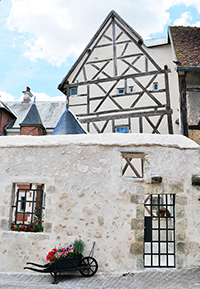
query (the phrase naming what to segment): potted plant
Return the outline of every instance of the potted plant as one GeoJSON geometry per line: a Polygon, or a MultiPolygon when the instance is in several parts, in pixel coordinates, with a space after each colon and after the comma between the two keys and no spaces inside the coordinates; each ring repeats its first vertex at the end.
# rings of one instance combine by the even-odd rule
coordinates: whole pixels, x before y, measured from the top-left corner
{"type": "Polygon", "coordinates": [[[85,245],[79,234],[78,239],[75,239],[74,243],[66,246],[63,246],[57,249],[58,248],[54,248],[47,254],[46,259],[48,261],[51,263],[58,260],[67,259],[78,256],[81,258],[84,248],[85,245]]]}

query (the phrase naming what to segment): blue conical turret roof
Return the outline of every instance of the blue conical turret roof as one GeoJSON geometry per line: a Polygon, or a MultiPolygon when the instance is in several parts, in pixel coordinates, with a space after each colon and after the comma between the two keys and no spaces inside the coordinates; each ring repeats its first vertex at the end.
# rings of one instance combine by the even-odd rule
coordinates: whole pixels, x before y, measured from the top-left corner
{"type": "Polygon", "coordinates": [[[20,125],[23,126],[43,126],[42,121],[41,119],[35,103],[33,103],[28,112],[26,116],[20,125]]]}
{"type": "Polygon", "coordinates": [[[67,108],[61,117],[53,132],[52,131],[52,135],[58,135],[75,134],[86,134],[86,133],[79,123],[78,121],[72,113],[67,108]]]}

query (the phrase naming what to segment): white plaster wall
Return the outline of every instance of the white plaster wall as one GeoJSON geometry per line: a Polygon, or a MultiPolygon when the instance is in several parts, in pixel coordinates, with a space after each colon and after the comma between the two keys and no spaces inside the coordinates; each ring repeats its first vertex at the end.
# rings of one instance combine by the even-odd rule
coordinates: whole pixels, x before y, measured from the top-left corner
{"type": "Polygon", "coordinates": [[[193,191],[198,189],[191,187],[191,175],[200,171],[199,165],[200,153],[199,146],[194,142],[180,135],[113,134],[89,135],[48,136],[32,137],[25,136],[7,137],[0,138],[0,158],[1,162],[0,175],[0,216],[1,220],[0,235],[0,246],[1,258],[0,271],[22,272],[24,266],[27,261],[45,264],[46,253],[54,247],[70,243],[80,234],[87,245],[84,254],[88,255],[94,239],[96,244],[94,257],[99,261],[99,272],[125,272],[137,269],[137,256],[129,251],[132,244],[136,242],[135,231],[131,229],[131,220],[136,217],[137,204],[131,202],[131,195],[140,195],[142,204],[145,195],[155,193],[174,193],[178,195],[187,197],[187,203],[185,213],[188,225],[185,229],[187,253],[185,253],[184,266],[196,266],[198,257],[196,247],[200,246],[200,225],[196,218],[195,211],[199,219],[199,204],[193,191]],[[36,183],[45,185],[46,203],[44,219],[47,230],[43,233],[35,233],[11,232],[9,228],[11,220],[11,205],[13,204],[12,189],[14,183],[36,183]],[[140,152],[145,152],[144,173],[144,179],[124,179],[121,175],[121,166],[122,162],[121,151],[140,152]],[[151,178],[154,174],[163,176],[163,183],[156,185],[151,184],[151,178]]]}
{"type": "MultiPolygon", "coordinates": [[[[147,52],[159,66],[162,70],[166,64],[170,70],[169,77],[169,87],[170,91],[171,107],[173,110],[172,121],[174,133],[179,135],[180,131],[179,126],[175,121],[179,118],[179,98],[178,79],[173,60],[171,45],[162,45],[149,48],[142,44],[141,48],[147,52]]],[[[87,61],[96,61],[96,65],[100,68],[102,67],[102,63],[97,61],[104,59],[112,59],[113,55],[113,46],[103,46],[92,51],[95,44],[102,45],[110,44],[109,40],[103,38],[98,42],[104,30],[104,29],[92,44],[90,48],[92,53],[87,61]]],[[[70,96],[70,109],[76,114],[87,114],[87,85],[80,85],[78,88],[78,97],[74,96],[70,96]],[[86,105],[76,106],[79,104],[84,104],[86,105]]],[[[125,109],[130,107],[137,97],[134,95],[122,95],[114,99],[125,109]]],[[[118,108],[108,97],[97,111],[115,110],[118,108]]],[[[144,93],[144,94],[137,104],[136,107],[155,105],[155,103],[149,96],[144,93]]],[[[84,66],[87,80],[91,80],[98,71],[89,64],[84,66]]],[[[100,88],[96,84],[90,85],[90,96],[94,97],[103,96],[104,94],[100,88]]],[[[86,53],[76,67],[69,77],[68,81],[71,84],[75,76],[83,64],[88,54],[86,53]]],[[[130,55],[140,53],[142,52],[134,43],[130,43],[124,55],[130,55]]],[[[117,63],[117,75],[121,75],[125,71],[128,66],[118,58],[117,63]]],[[[139,133],[139,127],[138,118],[133,118],[131,121],[131,133],[139,133]]],[[[165,76],[162,74],[157,76],[154,82],[158,82],[159,89],[165,89],[165,76]]],[[[131,78],[127,78],[127,88],[133,86],[134,92],[141,92],[142,90],[131,78]]],[[[143,56],[134,64],[140,71],[145,72],[145,57],[143,56]]],[[[165,116],[158,130],[162,133],[168,133],[167,116],[165,116]]],[[[124,88],[125,86],[123,78],[117,83],[116,87],[112,90],[111,95],[118,95],[118,88],[124,88]]],[[[106,73],[112,77],[114,76],[114,66],[112,60],[104,70],[106,73]]],[[[151,76],[139,77],[137,78],[145,88],[152,78],[152,74],[151,76]]],[[[164,92],[160,93],[155,93],[155,97],[163,104],[166,104],[166,97],[164,92]]],[[[153,129],[144,118],[143,123],[145,133],[151,133],[153,129]]],[[[116,51],[118,57],[120,57],[126,44],[123,43],[117,46],[116,51]]],[[[90,101],[90,112],[93,112],[101,100],[90,101]]],[[[77,77],[77,85],[85,81],[85,78],[82,70],[77,77]]],[[[109,82],[100,84],[107,92],[115,82],[109,82]]],[[[118,119],[115,125],[128,125],[128,119],[118,119]]],[[[133,37],[136,42],[138,42],[138,38],[131,31],[124,27],[125,31],[133,37]]],[[[148,60],[148,71],[156,71],[156,69],[152,63],[148,60]]],[[[106,133],[112,132],[112,124],[111,120],[105,130],[106,133]]],[[[112,30],[111,27],[105,32],[108,37],[112,38],[112,30]]],[[[160,117],[155,116],[151,118],[155,126],[160,117]]],[[[124,34],[120,37],[120,41],[127,41],[128,37],[124,34]]],[[[101,129],[106,121],[101,122],[97,122],[98,127],[101,129]]],[[[138,73],[134,69],[130,69],[126,74],[138,73]]],[[[91,124],[90,129],[90,133],[96,133],[95,129],[91,124]]],[[[100,73],[97,79],[106,78],[106,76],[100,73]]],[[[148,90],[153,91],[153,82],[148,88],[148,90]]],[[[126,59],[130,64],[134,58],[126,59]]],[[[118,27],[115,34],[119,35],[118,27]]],[[[87,124],[83,124],[84,129],[86,129],[87,124]]],[[[106,24],[109,25],[110,21],[106,24]]]]}

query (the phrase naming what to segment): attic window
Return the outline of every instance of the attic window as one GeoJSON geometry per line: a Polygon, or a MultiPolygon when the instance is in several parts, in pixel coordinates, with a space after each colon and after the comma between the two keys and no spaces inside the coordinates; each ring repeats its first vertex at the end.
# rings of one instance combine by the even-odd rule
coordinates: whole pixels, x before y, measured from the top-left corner
{"type": "Polygon", "coordinates": [[[70,89],[70,96],[72,96],[77,95],[78,91],[78,87],[74,87],[70,89]]]}
{"type": "Polygon", "coordinates": [[[153,85],[155,91],[158,90],[158,82],[154,82],[153,85]]]}
{"type": "Polygon", "coordinates": [[[122,152],[122,176],[126,178],[143,178],[144,174],[144,153],[136,152],[122,152]]]}
{"type": "Polygon", "coordinates": [[[131,87],[129,87],[129,92],[132,93],[134,92],[134,90],[133,86],[131,87]]]}
{"type": "Polygon", "coordinates": [[[115,127],[115,131],[118,133],[129,133],[129,126],[127,125],[123,125],[121,126],[117,126],[115,127]]]}
{"type": "Polygon", "coordinates": [[[119,88],[118,90],[118,94],[124,94],[125,91],[124,88],[119,88]]]}

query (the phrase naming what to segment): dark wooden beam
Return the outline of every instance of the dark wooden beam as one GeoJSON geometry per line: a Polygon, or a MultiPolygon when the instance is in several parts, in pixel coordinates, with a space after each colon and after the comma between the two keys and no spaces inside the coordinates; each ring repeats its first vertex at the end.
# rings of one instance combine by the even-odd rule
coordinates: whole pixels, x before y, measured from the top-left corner
{"type": "Polygon", "coordinates": [[[143,124],[142,117],[139,117],[139,129],[140,133],[143,133],[143,124]]]}
{"type": "Polygon", "coordinates": [[[99,115],[89,117],[89,116],[84,117],[80,117],[78,114],[77,116],[79,119],[81,123],[94,122],[109,120],[114,119],[122,119],[131,117],[132,118],[136,118],[148,116],[156,116],[164,114],[172,114],[172,110],[161,110],[157,111],[153,110],[154,111],[137,112],[121,113],[111,114],[103,116],[97,116],[99,115]]]}
{"type": "Polygon", "coordinates": [[[82,82],[68,84],[70,88],[74,87],[81,86],[89,84],[103,83],[106,82],[115,81],[127,78],[128,79],[132,78],[136,78],[154,75],[157,75],[162,74],[166,71],[157,71],[159,70],[154,71],[138,73],[129,74],[125,75],[125,74],[130,68],[129,66],[124,73],[122,75],[108,78],[103,78],[95,80],[90,80],[82,82]]]}
{"type": "MultiPolygon", "coordinates": [[[[121,41],[117,42],[116,40],[116,45],[127,44],[125,43],[130,43],[133,41],[129,40],[125,40],[127,41],[121,41]]],[[[104,44],[96,46],[96,48],[101,48],[105,47],[112,46],[112,44],[104,44]]]]}
{"type": "Polygon", "coordinates": [[[96,48],[98,44],[101,40],[109,28],[110,28],[111,24],[107,26],[104,30],[101,36],[100,36],[98,40],[92,48],[93,49],[88,50],[88,54],[85,58],[82,64],[78,70],[72,81],[73,84],[77,79],[77,78],[79,75],[84,66],[87,62],[90,56],[93,52],[95,48],[96,48]]]}
{"type": "Polygon", "coordinates": [[[96,65],[94,64],[92,64],[93,67],[99,71],[92,77],[92,79],[93,81],[96,77],[97,79],[97,76],[101,73],[108,77],[109,79],[110,77],[110,75],[109,75],[102,70],[109,64],[109,61],[107,62],[100,68],[96,65]]]}
{"type": "Polygon", "coordinates": [[[115,113],[119,113],[130,112],[144,110],[142,111],[147,111],[151,109],[154,109],[154,111],[158,111],[157,110],[165,107],[165,105],[161,105],[159,106],[147,106],[131,108],[128,108],[108,110],[102,111],[92,112],[88,114],[77,114],[78,117],[86,117],[99,115],[115,113]]]}
{"type": "Polygon", "coordinates": [[[157,69],[160,71],[163,70],[160,67],[153,59],[142,47],[134,38],[134,37],[131,36],[117,21],[116,24],[124,33],[125,34],[126,34],[128,38],[132,40],[132,41],[139,49],[148,59],[155,67],[157,69]]]}
{"type": "MultiPolygon", "coordinates": [[[[115,94],[111,96],[114,98],[130,97],[136,95],[138,95],[142,92],[138,92],[128,93],[128,92],[124,94],[115,94]]],[[[91,97],[90,100],[90,101],[94,101],[99,100],[104,98],[106,96],[99,96],[95,97],[91,97]]],[[[165,92],[165,89],[161,89],[156,91],[152,90],[148,90],[148,92],[158,94],[156,93],[161,93],[165,92]]],[[[100,86],[97,84],[96,84],[96,85],[100,86]]]]}
{"type": "Polygon", "coordinates": [[[181,127],[181,133],[187,137],[189,136],[188,131],[188,124],[187,111],[187,107],[186,90],[186,72],[182,72],[181,75],[179,72],[179,82],[180,100],[180,109],[181,127]]]}
{"type": "Polygon", "coordinates": [[[186,91],[189,92],[200,92],[200,88],[193,88],[191,87],[189,88],[190,87],[186,88],[186,91]]]}
{"type": "Polygon", "coordinates": [[[149,92],[136,78],[133,78],[133,79],[140,88],[150,97],[153,101],[159,105],[162,105],[160,101],[156,98],[155,99],[154,95],[149,92]]]}
{"type": "Polygon", "coordinates": [[[112,22],[112,33],[113,49],[113,66],[114,76],[117,76],[118,75],[117,70],[117,57],[116,42],[116,36],[115,25],[115,21],[113,17],[112,22]]]}

